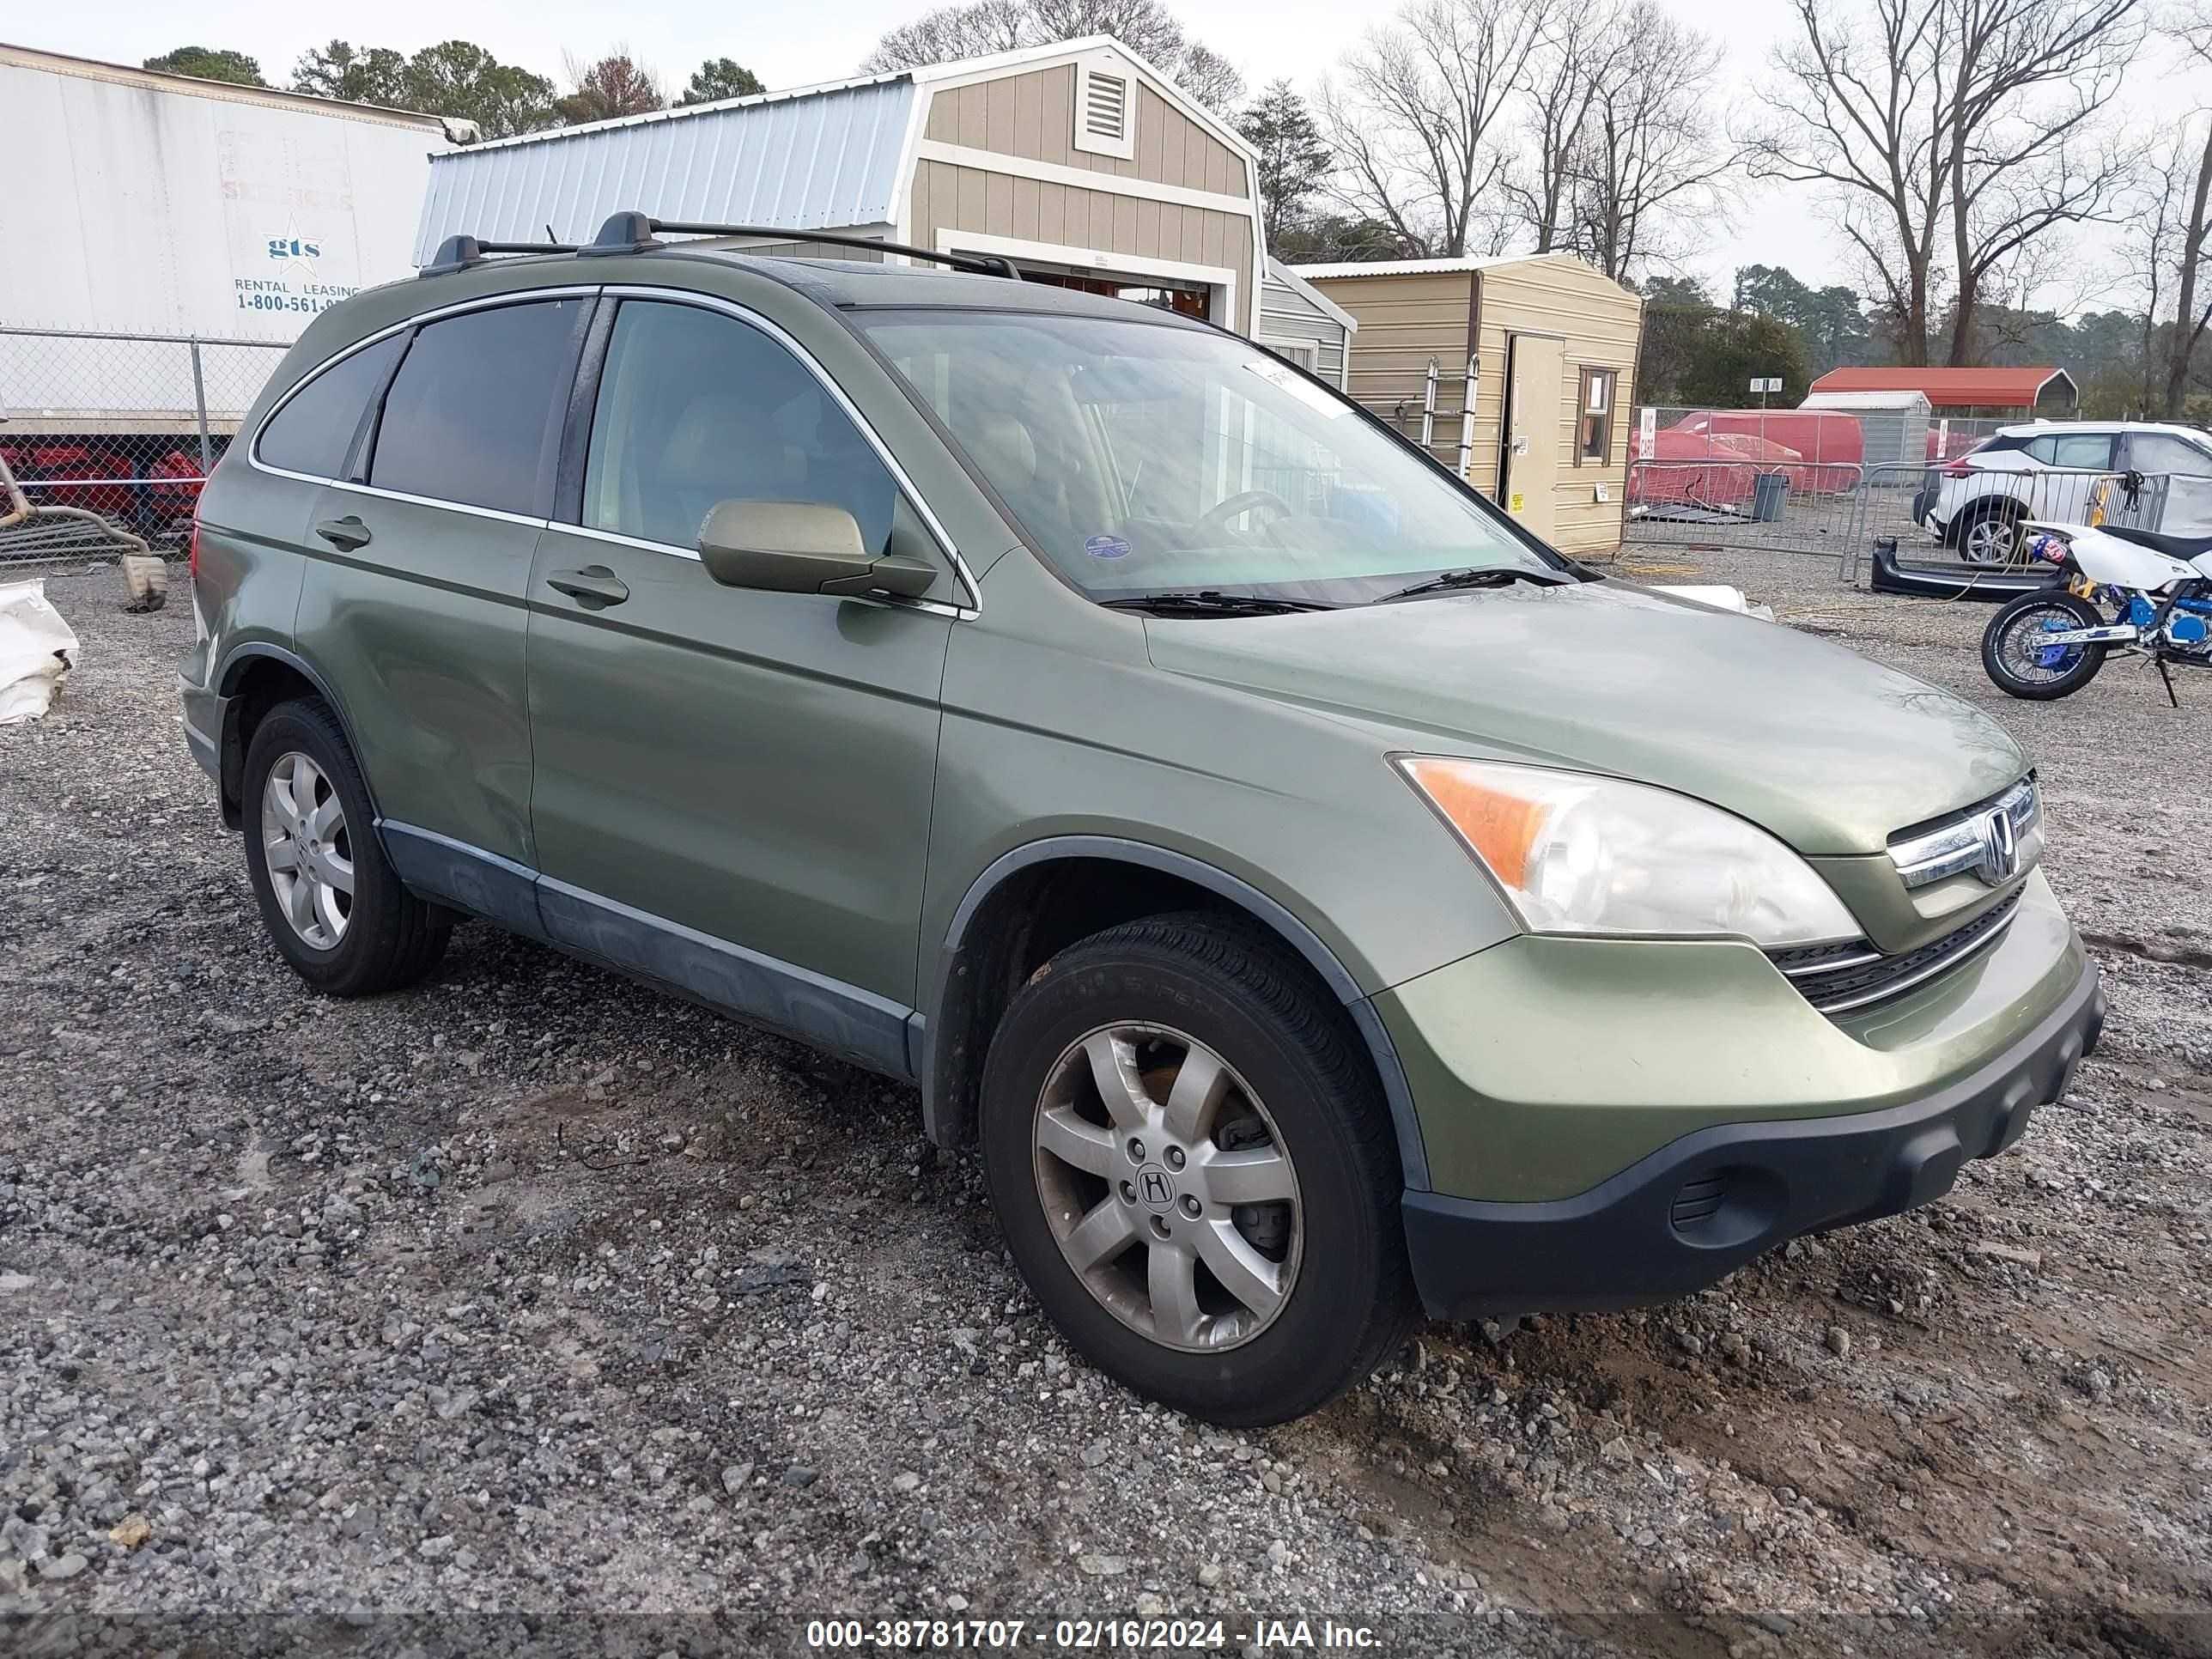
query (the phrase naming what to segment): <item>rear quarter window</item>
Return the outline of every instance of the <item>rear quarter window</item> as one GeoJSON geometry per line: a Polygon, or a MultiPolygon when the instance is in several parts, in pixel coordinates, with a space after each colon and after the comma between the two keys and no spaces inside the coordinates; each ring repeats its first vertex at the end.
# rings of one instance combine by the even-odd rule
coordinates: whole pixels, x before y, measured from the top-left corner
{"type": "Polygon", "coordinates": [[[256,450],[257,458],[266,465],[319,477],[342,478],[372,404],[405,346],[404,332],[366,346],[328,366],[291,395],[263,428],[256,450]]]}
{"type": "Polygon", "coordinates": [[[569,299],[501,306],[434,321],[419,330],[386,395],[368,481],[374,488],[534,517],[549,514],[558,435],[586,300],[569,299]]]}

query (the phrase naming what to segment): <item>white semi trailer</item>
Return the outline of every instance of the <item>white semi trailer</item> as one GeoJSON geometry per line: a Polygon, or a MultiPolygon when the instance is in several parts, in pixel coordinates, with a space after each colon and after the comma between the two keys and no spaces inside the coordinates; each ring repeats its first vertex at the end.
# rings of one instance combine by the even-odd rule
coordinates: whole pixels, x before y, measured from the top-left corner
{"type": "Polygon", "coordinates": [[[407,276],[432,156],[475,136],[467,122],[155,72],[0,44],[0,202],[6,203],[0,264],[0,440],[32,502],[87,507],[156,532],[183,511],[281,354],[318,312],[364,287],[407,276]]]}

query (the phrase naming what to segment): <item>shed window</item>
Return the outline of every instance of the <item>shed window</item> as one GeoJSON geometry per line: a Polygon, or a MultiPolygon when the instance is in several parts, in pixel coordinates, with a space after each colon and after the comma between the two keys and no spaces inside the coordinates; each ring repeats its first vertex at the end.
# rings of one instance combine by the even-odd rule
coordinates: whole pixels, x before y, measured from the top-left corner
{"type": "Polygon", "coordinates": [[[1103,54],[1096,63],[1085,62],[1078,65],[1075,88],[1073,142],[1077,150],[1124,159],[1133,158],[1136,90],[1134,81],[1118,59],[1103,54]]]}
{"type": "Polygon", "coordinates": [[[1580,371],[1579,413],[1576,465],[1593,464],[1601,465],[1609,464],[1613,409],[1616,370],[1586,367],[1580,371]]]}

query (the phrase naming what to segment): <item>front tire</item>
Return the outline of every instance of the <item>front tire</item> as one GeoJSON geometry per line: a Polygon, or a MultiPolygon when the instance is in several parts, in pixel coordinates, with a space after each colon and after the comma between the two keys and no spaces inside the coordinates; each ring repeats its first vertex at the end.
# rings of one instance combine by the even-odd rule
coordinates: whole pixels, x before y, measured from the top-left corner
{"type": "Polygon", "coordinates": [[[2002,606],[1986,626],[1981,646],[1985,673],[2000,690],[2023,700],[2049,701],[2064,697],[2089,683],[2100,669],[2109,647],[2101,642],[2062,647],[2042,647],[2035,641],[2040,634],[2103,625],[2106,619],[2090,602],[2054,587],[2022,595],[2002,606]]]}
{"type": "Polygon", "coordinates": [[[364,996],[413,984],[427,974],[442,955],[451,932],[452,913],[409,894],[383,854],[363,777],[337,720],[324,703],[304,699],[280,704],[256,728],[245,760],[243,816],[249,877],[272,943],[301,977],[317,990],[338,997],[364,996]]]}
{"type": "Polygon", "coordinates": [[[1310,1413],[1364,1376],[1404,1337],[1416,1312],[1398,1207],[1402,1182],[1391,1124],[1374,1072],[1341,1010],[1297,960],[1258,929],[1197,912],[1126,923],[1067,947],[1016,993],[993,1040],[983,1079],[981,1134],[988,1188],[1017,1266],[1055,1326],[1087,1359],[1135,1391],[1215,1424],[1251,1427],[1310,1413]]]}

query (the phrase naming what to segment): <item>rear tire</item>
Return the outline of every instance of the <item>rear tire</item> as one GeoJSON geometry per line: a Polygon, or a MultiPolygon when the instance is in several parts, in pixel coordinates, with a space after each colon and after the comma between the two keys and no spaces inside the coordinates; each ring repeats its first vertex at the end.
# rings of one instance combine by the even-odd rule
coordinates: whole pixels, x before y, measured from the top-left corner
{"type": "Polygon", "coordinates": [[[272,942],[301,979],[318,990],[337,997],[364,996],[404,987],[421,980],[441,957],[450,935],[453,915],[408,892],[383,854],[364,781],[337,720],[320,701],[304,699],[281,703],[261,720],[245,757],[242,817],[250,879],[272,942]]]}
{"type": "Polygon", "coordinates": [[[2092,603],[2054,587],[2021,595],[2002,606],[1986,626],[1982,642],[1982,660],[1988,677],[2001,690],[2015,697],[2035,702],[2061,699],[2082,687],[2096,676],[2109,650],[2102,642],[2062,647],[2039,647],[2033,641],[2048,623],[2061,622],[2065,629],[2102,626],[2106,620],[2092,603]],[[2045,648],[2074,653],[2072,658],[2046,665],[2037,661],[2045,648]]]}
{"type": "Polygon", "coordinates": [[[1139,1393],[1219,1425],[1251,1427],[1311,1413],[1360,1380],[1402,1341],[1417,1312],[1400,1217],[1402,1178],[1391,1121],[1370,1062],[1345,1015],[1303,963],[1257,928],[1193,912],[1126,923],[1068,946],[1016,993],[993,1039],[983,1077],[981,1133],[988,1189],[1018,1268],[1057,1328],[1090,1362],[1139,1393]]]}
{"type": "Polygon", "coordinates": [[[2006,501],[1966,509],[1957,517],[1952,536],[1963,562],[1981,567],[2001,568],[2014,563],[2021,555],[2022,514],[2017,504],[2006,501]]]}

